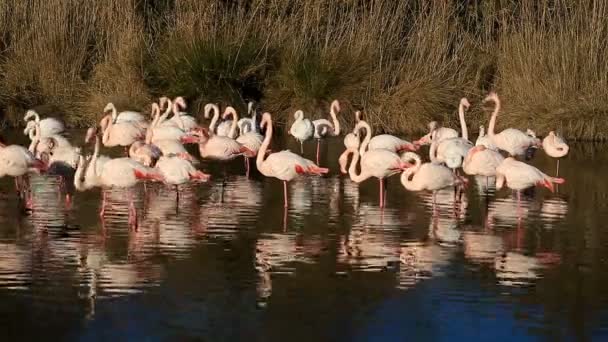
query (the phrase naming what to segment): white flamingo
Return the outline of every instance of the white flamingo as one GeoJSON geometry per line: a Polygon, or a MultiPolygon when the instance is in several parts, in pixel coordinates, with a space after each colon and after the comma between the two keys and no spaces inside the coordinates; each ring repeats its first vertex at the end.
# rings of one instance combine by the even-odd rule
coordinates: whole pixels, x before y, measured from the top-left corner
{"type": "Polygon", "coordinates": [[[94,127],[90,127],[87,131],[85,138],[85,144],[89,144],[93,139],[95,140],[94,147],[94,153],[84,161],[87,169],[81,172],[81,174],[75,175],[74,183],[76,190],[81,191],[92,189],[92,188],[101,186],[101,182],[98,175],[100,175],[106,162],[112,160],[107,156],[99,154],[101,144],[98,130],[94,127]]]}
{"type": "Polygon", "coordinates": [[[145,129],[136,123],[132,122],[127,122],[115,123],[110,114],[108,115],[100,121],[100,127],[102,131],[102,142],[104,146],[110,147],[121,146],[125,148],[126,153],[128,153],[127,147],[134,143],[136,141],[145,139],[145,129]]]}
{"type": "Polygon", "coordinates": [[[349,175],[352,181],[359,183],[371,177],[378,178],[380,184],[379,197],[379,203],[380,207],[384,207],[384,200],[385,196],[384,185],[384,179],[401,171],[407,166],[397,154],[391,150],[385,149],[366,150],[368,144],[371,136],[371,128],[367,122],[361,120],[354,129],[359,132],[362,128],[366,130],[366,136],[358,151],[356,147],[348,149],[340,156],[339,161],[342,173],[346,173],[346,167],[349,155],[353,153],[353,159],[348,170],[349,175]],[[356,165],[360,160],[361,170],[359,174],[356,174],[356,165]]]}
{"type": "Polygon", "coordinates": [[[521,191],[534,186],[544,186],[552,192],[554,191],[554,184],[562,184],[566,181],[562,178],[551,177],[545,174],[533,166],[516,160],[512,157],[508,157],[496,168],[496,188],[501,189],[506,181],[506,186],[518,192],[518,208],[521,197],[521,191]]]}
{"type": "Polygon", "coordinates": [[[492,92],[484,99],[484,103],[492,101],[496,104],[490,120],[488,128],[488,135],[492,141],[498,148],[507,152],[512,156],[524,156],[529,147],[540,147],[540,143],[538,139],[523,132],[517,129],[512,128],[508,128],[498,133],[494,133],[496,124],[497,116],[500,110],[500,101],[496,92],[492,92]]]}
{"type": "MultiPolygon", "coordinates": [[[[247,157],[255,157],[255,152],[233,139],[226,136],[221,136],[213,134],[211,130],[209,133],[203,130],[199,142],[199,151],[202,158],[226,161],[231,160],[239,156],[243,155],[247,157]]],[[[235,119],[236,111],[231,107],[227,107],[223,117],[225,117],[232,115],[235,119]]],[[[234,118],[231,122],[230,132],[236,131],[237,122],[234,118]]]]}
{"type": "MultiPolygon", "coordinates": [[[[173,101],[172,107],[173,117],[170,119],[173,121],[179,126],[180,125],[187,132],[195,130],[200,129],[200,127],[196,120],[193,116],[189,115],[185,112],[182,112],[183,109],[184,111],[187,107],[184,97],[178,96],[173,101]]],[[[163,106],[163,100],[161,97],[161,110],[163,106]]]]}
{"type": "MultiPolygon", "coordinates": [[[[255,131],[251,131],[249,132],[240,134],[236,141],[257,155],[262,144],[263,140],[263,136],[255,131]]],[[[250,170],[250,163],[249,158],[244,154],[246,171],[246,175],[249,176],[250,170]]]]}
{"type": "Polygon", "coordinates": [[[340,104],[338,100],[334,100],[330,106],[330,116],[332,120],[331,122],[326,119],[319,119],[312,121],[314,129],[314,138],[317,139],[316,158],[317,164],[319,164],[319,156],[320,140],[325,138],[328,136],[340,136],[340,123],[337,117],[337,113],[341,111],[340,104]]]}
{"type": "Polygon", "coordinates": [[[543,139],[542,144],[544,150],[546,154],[553,158],[557,158],[556,176],[559,176],[559,159],[567,155],[569,151],[569,147],[563,138],[555,133],[554,131],[550,131],[548,135],[543,139]]]}
{"type": "Polygon", "coordinates": [[[40,136],[44,137],[63,134],[65,131],[65,125],[60,120],[53,118],[46,118],[41,120],[39,115],[36,111],[32,110],[28,110],[24,117],[24,121],[27,123],[24,132],[25,135],[29,135],[31,138],[31,132],[34,131],[36,125],[38,125],[40,130],[40,136]]]}
{"type": "Polygon", "coordinates": [[[142,126],[147,127],[147,121],[145,117],[141,113],[133,111],[126,111],[118,112],[114,104],[111,102],[105,106],[103,113],[105,114],[110,112],[114,123],[121,123],[128,122],[135,123],[142,126]]]}
{"type": "Polygon", "coordinates": [[[327,173],[329,169],[319,167],[313,162],[287,150],[269,154],[266,158],[265,156],[272,138],[273,131],[271,115],[264,112],[261,123],[261,128],[266,128],[265,137],[257,156],[256,163],[258,169],[265,177],[273,177],[283,181],[284,189],[284,207],[288,208],[287,182],[292,180],[300,175],[321,175],[327,173]]]}
{"type": "Polygon", "coordinates": [[[248,115],[251,117],[243,118],[239,119],[237,123],[239,129],[240,135],[252,132],[260,134],[257,124],[257,112],[254,108],[254,102],[249,101],[248,104],[248,115]]]}
{"type": "Polygon", "coordinates": [[[469,175],[477,175],[486,177],[486,189],[489,181],[489,177],[496,177],[496,168],[504,161],[504,157],[497,151],[492,149],[487,148],[483,145],[478,145],[469,150],[467,155],[464,160],[463,167],[464,172],[469,175]]]}
{"type": "MultiPolygon", "coordinates": [[[[0,178],[7,176],[15,178],[15,186],[20,198],[21,198],[22,192],[27,193],[27,181],[23,178],[30,172],[35,172],[39,173],[46,170],[47,164],[36,158],[32,152],[22,146],[16,145],[5,145],[0,142],[0,178]]],[[[25,205],[25,209],[32,209],[31,198],[28,198],[25,205]]]]}
{"type": "Polygon", "coordinates": [[[312,123],[308,118],[304,118],[304,112],[301,110],[299,110],[294,113],[294,118],[295,120],[291,126],[288,133],[294,137],[300,144],[301,155],[303,152],[303,142],[313,137],[314,131],[314,127],[312,123]]]}
{"type": "Polygon", "coordinates": [[[194,143],[198,143],[198,137],[190,133],[186,132],[183,128],[183,123],[178,115],[176,121],[167,120],[169,115],[172,111],[172,102],[167,99],[168,106],[164,113],[160,116],[160,108],[156,103],[152,104],[152,109],[153,121],[151,125],[152,129],[151,133],[146,133],[152,135],[151,142],[160,148],[160,143],[157,141],[164,140],[170,140],[177,141],[184,144],[194,143]]]}
{"type": "Polygon", "coordinates": [[[418,147],[411,143],[391,135],[383,134],[372,137],[372,132],[371,127],[365,120],[360,120],[356,126],[353,132],[356,132],[356,137],[358,137],[358,132],[362,129],[366,129],[366,136],[361,144],[358,139],[352,140],[352,143],[356,145],[359,150],[360,155],[362,156],[369,151],[374,150],[387,150],[396,153],[404,151],[415,151],[418,147]]]}
{"type": "Polygon", "coordinates": [[[437,121],[432,121],[428,124],[429,132],[418,140],[413,143],[418,146],[430,145],[434,141],[439,142],[444,139],[454,138],[459,136],[457,131],[451,128],[445,127],[439,127],[437,121]]]}
{"type": "Polygon", "coordinates": [[[192,164],[192,163],[176,156],[171,155],[161,157],[156,164],[156,168],[160,171],[163,176],[165,183],[176,186],[182,184],[192,181],[200,182],[204,182],[208,180],[210,176],[196,169],[192,164]]]}
{"type": "Polygon", "coordinates": [[[408,152],[401,156],[403,160],[408,162],[413,160],[415,162],[413,166],[406,168],[401,175],[401,183],[408,191],[422,191],[427,190],[433,192],[433,203],[436,203],[436,191],[446,188],[463,185],[467,185],[467,179],[454,174],[450,169],[440,164],[432,163],[422,163],[421,159],[416,153],[408,152]]]}
{"type": "Polygon", "coordinates": [[[458,110],[462,133],[462,137],[455,137],[443,139],[439,141],[435,140],[431,143],[430,154],[430,158],[432,162],[444,163],[450,168],[454,170],[462,166],[463,161],[469,150],[473,147],[473,143],[468,140],[468,131],[465,119],[464,111],[471,106],[466,98],[462,98],[459,105],[459,110],[458,110]]]}

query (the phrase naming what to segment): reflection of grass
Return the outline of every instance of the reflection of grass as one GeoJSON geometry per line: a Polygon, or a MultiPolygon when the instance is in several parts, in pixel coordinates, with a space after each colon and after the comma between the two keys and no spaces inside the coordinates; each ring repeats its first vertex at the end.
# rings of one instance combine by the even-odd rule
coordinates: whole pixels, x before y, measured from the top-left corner
{"type": "MultiPolygon", "coordinates": [[[[584,138],[607,138],[608,121],[603,118],[608,110],[608,62],[606,55],[608,0],[584,0],[572,3],[551,2],[541,6],[530,3],[494,2],[390,1],[279,0],[230,2],[215,0],[136,1],[92,0],[73,5],[57,0],[45,1],[19,1],[14,4],[0,3],[0,101],[7,119],[17,119],[27,108],[44,105],[76,125],[94,119],[107,101],[114,101],[122,108],[143,108],[153,97],[161,94],[186,96],[189,100],[230,103],[244,109],[244,100],[256,99],[280,121],[287,122],[295,109],[301,108],[314,118],[326,112],[330,101],[335,98],[341,99],[348,114],[352,109],[364,109],[367,120],[379,130],[411,133],[423,130],[429,120],[435,119],[457,126],[456,107],[459,97],[468,96],[474,105],[467,117],[473,126],[487,122],[487,115],[476,103],[491,89],[497,89],[504,102],[504,112],[498,126],[533,127],[542,135],[550,129],[558,129],[568,136],[584,138]]],[[[353,121],[349,114],[344,120],[353,121]]]]}

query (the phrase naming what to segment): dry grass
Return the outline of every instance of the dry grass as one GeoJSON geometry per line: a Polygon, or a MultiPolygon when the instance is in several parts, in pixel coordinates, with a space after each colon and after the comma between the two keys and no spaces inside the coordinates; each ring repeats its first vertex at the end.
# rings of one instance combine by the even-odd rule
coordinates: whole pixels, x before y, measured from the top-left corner
{"type": "Polygon", "coordinates": [[[115,101],[120,108],[145,109],[150,100],[162,94],[186,96],[195,106],[210,101],[234,105],[244,111],[246,100],[255,99],[280,122],[288,123],[294,110],[302,108],[313,119],[326,114],[330,101],[337,97],[345,106],[343,122],[351,126],[353,109],[363,109],[367,120],[379,131],[418,134],[433,119],[456,127],[456,106],[460,97],[467,96],[475,106],[468,115],[472,127],[487,121],[487,115],[477,103],[490,89],[497,89],[505,104],[499,126],[534,127],[541,135],[554,128],[571,138],[607,139],[608,84],[607,35],[608,0],[554,1],[499,1],[279,0],[249,0],[231,1],[209,0],[14,0],[0,3],[0,103],[8,122],[17,122],[27,108],[43,106],[47,113],[64,117],[71,125],[81,125],[96,120],[106,102],[115,101]]]}

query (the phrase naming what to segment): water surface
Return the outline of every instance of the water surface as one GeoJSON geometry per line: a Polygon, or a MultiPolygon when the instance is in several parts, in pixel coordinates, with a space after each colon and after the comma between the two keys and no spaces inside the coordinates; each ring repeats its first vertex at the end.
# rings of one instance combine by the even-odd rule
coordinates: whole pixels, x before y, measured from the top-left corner
{"type": "MultiPolygon", "coordinates": [[[[332,168],[327,177],[303,179],[289,184],[290,209],[284,212],[281,182],[255,174],[246,178],[241,159],[226,165],[202,163],[202,168],[214,175],[210,183],[176,189],[153,183],[130,190],[105,190],[108,200],[105,220],[99,220],[100,190],[76,194],[72,208],[67,210],[56,179],[46,176],[33,176],[34,210],[31,215],[20,215],[11,179],[2,179],[0,199],[0,320],[4,329],[3,340],[38,340],[46,338],[78,340],[207,340],[312,341],[426,340],[586,340],[608,338],[608,232],[607,145],[573,144],[570,155],[561,162],[560,174],[568,180],[554,195],[543,189],[527,192],[518,211],[516,197],[508,190],[485,189],[485,179],[474,179],[460,201],[455,202],[451,189],[440,193],[434,208],[430,194],[405,192],[397,177],[389,180],[387,208],[378,209],[377,184],[373,179],[358,186],[337,173],[337,158],[342,148],[340,139],[324,142],[321,164],[332,168]],[[128,192],[134,196],[141,223],[137,230],[128,229],[128,192]]],[[[539,151],[532,163],[553,175],[555,162],[539,151]]],[[[315,154],[313,143],[305,151],[310,158],[315,154]]]]}

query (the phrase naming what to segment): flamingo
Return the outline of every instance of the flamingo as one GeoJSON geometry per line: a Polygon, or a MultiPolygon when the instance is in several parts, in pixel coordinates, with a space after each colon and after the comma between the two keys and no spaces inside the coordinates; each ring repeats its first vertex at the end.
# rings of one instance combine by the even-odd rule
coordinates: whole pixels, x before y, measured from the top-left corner
{"type": "Polygon", "coordinates": [[[160,116],[160,107],[155,102],[152,106],[153,123],[151,125],[152,132],[148,134],[152,134],[151,142],[159,147],[158,140],[171,140],[180,142],[185,144],[190,143],[197,143],[199,138],[194,135],[186,132],[182,129],[183,126],[179,116],[176,122],[169,122],[167,119],[172,110],[172,102],[167,98],[168,106],[164,113],[160,116]]]}
{"type": "MultiPolygon", "coordinates": [[[[172,108],[173,116],[171,120],[176,122],[176,124],[180,125],[187,133],[194,130],[201,129],[195,118],[191,116],[186,113],[181,111],[183,109],[185,110],[187,107],[185,100],[182,96],[174,98],[172,108]]],[[[161,109],[163,106],[163,98],[161,98],[161,109]]]]}
{"type": "Polygon", "coordinates": [[[144,128],[136,123],[124,121],[125,122],[115,123],[111,115],[108,115],[100,121],[100,127],[103,133],[102,140],[103,145],[109,147],[120,146],[124,147],[127,154],[128,154],[127,147],[134,143],[136,141],[145,139],[145,133],[144,128]]]}
{"type": "Polygon", "coordinates": [[[325,174],[330,170],[318,166],[313,162],[287,150],[269,154],[266,158],[265,156],[271,141],[273,132],[272,119],[270,113],[264,113],[262,117],[261,128],[266,128],[264,140],[260,149],[257,154],[256,165],[259,171],[266,177],[273,177],[283,181],[284,189],[284,207],[288,208],[287,182],[292,180],[300,175],[320,175],[325,174]]]}
{"type": "Polygon", "coordinates": [[[128,122],[137,124],[145,127],[147,126],[147,122],[145,118],[141,113],[133,111],[123,111],[119,113],[116,108],[114,104],[111,102],[104,107],[103,114],[110,112],[114,123],[123,123],[128,122]]]}
{"type": "MultiPolygon", "coordinates": [[[[152,107],[152,115],[154,119],[146,133],[146,144],[150,146],[151,151],[142,151],[152,156],[150,157],[160,157],[160,155],[166,155],[173,154],[178,156],[183,159],[190,161],[195,161],[194,157],[188,152],[180,141],[173,139],[157,139],[154,133],[159,131],[155,129],[158,125],[160,109],[159,105],[153,102],[152,107]]],[[[167,130],[172,131],[171,127],[167,130]]],[[[168,135],[161,132],[164,136],[168,135]]],[[[163,131],[162,127],[160,131],[163,131]]],[[[187,139],[190,139],[189,135],[187,139]]]]}
{"type": "Polygon", "coordinates": [[[28,110],[24,117],[24,121],[27,123],[23,133],[26,135],[30,135],[31,139],[31,132],[35,129],[35,125],[38,125],[40,130],[40,136],[43,137],[62,134],[65,132],[65,126],[60,120],[53,118],[46,118],[41,120],[39,115],[36,111],[32,110],[28,110]]]}
{"type": "Polygon", "coordinates": [[[251,132],[260,134],[257,124],[257,112],[254,108],[254,102],[249,101],[248,106],[248,115],[252,117],[248,118],[242,118],[238,120],[237,124],[241,135],[251,132]]]}
{"type": "MultiPolygon", "coordinates": [[[[353,129],[354,130],[350,133],[346,134],[344,138],[344,145],[346,149],[351,148],[356,148],[360,145],[360,141],[357,130],[353,129]]],[[[361,120],[361,112],[356,110],[355,115],[355,123],[358,124],[361,120]]]]}
{"type": "MultiPolygon", "coordinates": [[[[220,136],[208,133],[207,131],[203,130],[202,135],[199,141],[199,152],[203,158],[225,161],[231,160],[239,156],[244,155],[248,157],[254,157],[256,153],[238,142],[237,141],[226,136],[220,136]]],[[[231,112],[227,109],[225,115],[231,112]]],[[[237,125],[235,121],[233,125],[237,125]]]]}
{"type": "MultiPolygon", "coordinates": [[[[98,186],[106,188],[131,188],[141,180],[164,181],[164,177],[158,170],[147,167],[129,158],[120,158],[112,159],[104,163],[100,171],[96,164],[98,156],[94,155],[87,167],[91,169],[90,173],[96,180],[98,186]]],[[[86,161],[82,155],[79,158],[75,176],[75,186],[77,182],[81,182],[85,175],[86,161]]],[[[129,192],[129,199],[130,203],[129,210],[129,224],[137,228],[137,213],[133,201],[133,195],[129,192]]],[[[103,219],[105,211],[106,196],[104,191],[103,194],[102,204],[99,215],[103,219]]]]}
{"type": "MultiPolygon", "coordinates": [[[[257,155],[262,144],[263,140],[263,136],[255,131],[251,131],[249,132],[240,134],[236,141],[257,155]]],[[[246,170],[246,175],[249,176],[250,170],[250,163],[249,158],[244,154],[246,170]]]]}
{"type": "Polygon", "coordinates": [[[317,141],[316,154],[316,161],[319,165],[319,158],[320,140],[328,136],[340,136],[340,124],[337,118],[337,113],[341,111],[340,104],[338,100],[334,100],[330,106],[330,115],[332,122],[326,119],[319,119],[312,121],[314,129],[314,137],[317,141]]]}
{"type": "Polygon", "coordinates": [[[492,101],[496,104],[490,120],[488,128],[488,135],[493,143],[500,149],[505,151],[514,157],[525,155],[526,151],[531,147],[540,147],[540,143],[538,139],[523,132],[517,129],[512,128],[508,128],[498,133],[494,133],[498,113],[500,109],[500,101],[496,92],[492,92],[484,99],[483,103],[492,101]]]}
{"type": "Polygon", "coordinates": [[[475,146],[484,146],[488,149],[497,150],[497,148],[492,142],[488,135],[485,134],[485,129],[483,125],[480,125],[478,138],[476,139],[475,146]]]}
{"type": "Polygon", "coordinates": [[[470,107],[470,104],[466,98],[462,98],[459,105],[459,111],[458,109],[462,133],[462,137],[445,138],[439,141],[435,140],[431,143],[430,154],[430,158],[432,162],[446,163],[448,167],[454,170],[462,166],[462,163],[468,152],[474,145],[468,139],[468,131],[464,115],[464,111],[470,107]]]}
{"type": "Polygon", "coordinates": [[[314,127],[312,123],[309,119],[304,118],[304,112],[301,110],[299,110],[294,113],[294,118],[295,120],[291,126],[289,132],[300,144],[301,155],[303,152],[303,142],[313,137],[314,131],[314,127]]]}
{"type": "Polygon", "coordinates": [[[402,160],[408,162],[413,160],[415,162],[413,166],[407,168],[401,175],[400,179],[403,186],[410,191],[420,191],[427,190],[433,192],[433,205],[436,201],[436,192],[441,189],[463,185],[467,185],[467,179],[454,174],[450,169],[440,164],[432,163],[422,163],[420,157],[416,154],[411,152],[407,152],[402,156],[402,160]]]}
{"type": "Polygon", "coordinates": [[[167,156],[163,156],[157,161],[156,167],[163,176],[165,183],[176,186],[191,181],[198,181],[203,182],[207,181],[210,177],[209,175],[197,170],[194,167],[191,162],[174,155],[169,155],[167,156]]]}
{"type": "Polygon", "coordinates": [[[518,161],[512,157],[507,157],[496,169],[496,188],[501,189],[506,182],[507,187],[517,191],[518,195],[518,208],[521,200],[521,191],[523,190],[537,185],[545,187],[552,192],[554,191],[554,184],[562,184],[566,181],[562,178],[550,177],[531,165],[518,161]]]}
{"type": "Polygon", "coordinates": [[[452,128],[444,127],[439,127],[437,121],[432,121],[428,124],[429,132],[418,140],[413,143],[418,146],[430,145],[434,141],[440,142],[441,140],[445,139],[458,137],[458,132],[452,128]]]}
{"type": "Polygon", "coordinates": [[[494,177],[496,174],[496,168],[504,161],[504,157],[496,150],[490,149],[483,145],[478,145],[469,150],[467,155],[464,160],[463,167],[464,172],[469,175],[477,175],[486,177],[486,183],[488,183],[489,177],[494,177]]]}
{"type": "Polygon", "coordinates": [[[563,138],[555,133],[554,131],[550,131],[548,135],[543,139],[542,144],[544,150],[546,154],[553,158],[557,158],[556,177],[559,176],[559,159],[567,155],[569,151],[569,147],[563,138]]]}
{"type": "MultiPolygon", "coordinates": [[[[416,145],[391,135],[383,134],[372,137],[372,132],[371,127],[365,120],[360,120],[353,132],[357,132],[362,129],[366,129],[366,136],[361,144],[358,139],[352,140],[352,143],[356,145],[359,150],[360,155],[362,156],[369,151],[382,149],[397,153],[404,151],[412,151],[417,149],[416,145]]],[[[355,133],[357,137],[359,133],[355,133]]]]}
{"type": "Polygon", "coordinates": [[[384,186],[384,178],[388,177],[399,172],[407,166],[395,152],[385,149],[366,150],[367,144],[370,140],[371,134],[371,128],[367,122],[361,120],[354,129],[359,132],[362,128],[366,130],[366,137],[357,151],[357,147],[352,147],[348,149],[340,156],[339,161],[342,173],[346,173],[346,167],[349,155],[353,153],[353,159],[351,162],[348,172],[352,181],[359,183],[371,177],[378,178],[380,185],[379,195],[380,201],[380,207],[383,208],[385,203],[384,202],[385,193],[384,186]],[[361,171],[357,176],[356,171],[356,165],[361,157],[361,171]]]}
{"type": "MultiPolygon", "coordinates": [[[[86,164],[86,170],[82,170],[80,174],[75,174],[74,183],[76,190],[81,191],[92,189],[92,188],[101,186],[101,182],[98,175],[100,175],[106,162],[110,161],[112,159],[104,155],[99,155],[100,149],[100,140],[99,133],[96,127],[92,127],[87,130],[85,138],[85,144],[89,144],[94,137],[95,140],[94,151],[93,155],[89,157],[84,161],[86,164]],[[81,173],[84,172],[84,175],[81,173]]],[[[80,156],[79,158],[79,164],[80,162],[80,156]]]]}
{"type": "MultiPolygon", "coordinates": [[[[24,147],[17,145],[7,145],[0,143],[0,178],[7,176],[14,177],[16,189],[20,199],[22,190],[26,191],[27,183],[24,178],[28,173],[33,171],[39,173],[45,171],[47,167],[46,163],[35,157],[33,153],[24,147]]],[[[31,209],[31,199],[27,199],[25,206],[26,209],[31,209]]]]}

